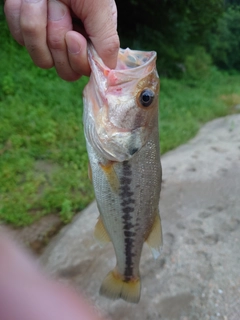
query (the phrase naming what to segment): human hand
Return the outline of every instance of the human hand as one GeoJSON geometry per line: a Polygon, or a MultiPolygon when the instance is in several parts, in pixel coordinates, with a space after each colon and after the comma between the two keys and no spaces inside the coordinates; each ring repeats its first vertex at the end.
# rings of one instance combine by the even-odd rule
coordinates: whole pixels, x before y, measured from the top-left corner
{"type": "Polygon", "coordinates": [[[39,266],[24,252],[19,248],[2,232],[0,226],[0,320],[51,320],[55,319],[60,320],[77,320],[81,319],[88,320],[100,320],[88,303],[80,296],[70,289],[55,281],[48,279],[40,270],[39,266]]]}
{"type": "Polygon", "coordinates": [[[17,42],[26,47],[32,59],[36,65],[42,68],[48,68],[55,67],[59,76],[65,80],[70,81],[76,80],[83,75],[90,75],[90,69],[87,58],[87,37],[91,40],[97,52],[104,62],[110,68],[115,68],[119,46],[119,40],[117,32],[117,10],[114,0],[12,0],[5,0],[5,12],[10,31],[17,42]]]}

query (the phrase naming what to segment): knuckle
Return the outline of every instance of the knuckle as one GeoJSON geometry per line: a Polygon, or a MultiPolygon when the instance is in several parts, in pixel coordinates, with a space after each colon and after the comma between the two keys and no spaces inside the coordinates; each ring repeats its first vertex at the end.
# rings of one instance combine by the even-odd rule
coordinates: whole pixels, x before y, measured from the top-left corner
{"type": "Polygon", "coordinates": [[[57,33],[53,33],[48,35],[48,45],[50,49],[57,50],[64,50],[65,46],[64,38],[59,34],[57,33]]]}
{"type": "Polygon", "coordinates": [[[35,65],[43,69],[48,69],[52,67],[53,67],[53,62],[52,57],[50,53],[47,48],[39,43],[31,43],[31,42],[26,44],[26,48],[32,59],[35,65]]]}
{"type": "Polygon", "coordinates": [[[40,34],[42,33],[43,29],[42,25],[31,19],[27,20],[26,19],[22,19],[20,22],[21,29],[23,34],[27,36],[27,37],[34,38],[40,34]]]}
{"type": "Polygon", "coordinates": [[[34,43],[29,43],[31,44],[26,44],[26,47],[30,55],[34,55],[34,52],[35,54],[38,50],[38,48],[36,44],[34,43]]]}
{"type": "Polygon", "coordinates": [[[113,35],[106,39],[107,44],[106,47],[106,51],[110,54],[112,54],[118,51],[120,47],[120,44],[118,35],[113,35]]]}

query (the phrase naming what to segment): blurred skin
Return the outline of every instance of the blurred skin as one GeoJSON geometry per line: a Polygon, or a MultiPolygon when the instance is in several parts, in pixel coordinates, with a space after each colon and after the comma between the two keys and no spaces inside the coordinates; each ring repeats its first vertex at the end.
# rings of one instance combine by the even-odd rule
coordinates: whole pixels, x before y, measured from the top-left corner
{"type": "Polygon", "coordinates": [[[55,67],[59,76],[65,80],[72,81],[79,79],[83,75],[90,75],[90,69],[87,58],[87,43],[86,38],[90,39],[99,55],[109,68],[115,68],[119,46],[119,40],[117,32],[117,10],[114,0],[27,0],[5,0],[5,5],[4,9],[9,28],[13,36],[19,44],[24,45],[27,49],[34,63],[41,68],[48,68],[55,67]]]}
{"type": "Polygon", "coordinates": [[[46,320],[78,320],[82,319],[87,320],[101,320],[94,312],[92,307],[80,296],[73,291],[61,284],[47,278],[39,269],[36,263],[32,260],[28,254],[21,249],[17,247],[9,237],[1,231],[0,226],[0,320],[46,320]]]}

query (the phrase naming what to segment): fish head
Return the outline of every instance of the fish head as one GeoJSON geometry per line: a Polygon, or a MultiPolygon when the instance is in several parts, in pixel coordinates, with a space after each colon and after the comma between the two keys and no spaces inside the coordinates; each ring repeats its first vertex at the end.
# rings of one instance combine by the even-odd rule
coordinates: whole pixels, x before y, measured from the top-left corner
{"type": "Polygon", "coordinates": [[[132,157],[145,145],[153,131],[158,125],[158,107],[159,79],[156,68],[156,52],[135,51],[128,48],[119,50],[118,59],[116,69],[109,69],[103,62],[91,44],[89,47],[89,60],[92,72],[88,86],[88,94],[91,101],[91,115],[94,120],[95,130],[97,136],[92,138],[99,151],[103,152],[108,159],[116,161],[123,161],[128,160],[132,157]]]}

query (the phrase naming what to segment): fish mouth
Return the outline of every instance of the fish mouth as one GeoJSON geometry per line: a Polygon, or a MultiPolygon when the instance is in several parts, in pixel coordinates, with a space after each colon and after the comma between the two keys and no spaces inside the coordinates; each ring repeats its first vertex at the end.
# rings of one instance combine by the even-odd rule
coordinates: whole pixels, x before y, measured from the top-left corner
{"type": "Polygon", "coordinates": [[[146,65],[156,58],[156,52],[152,51],[146,52],[148,51],[142,51],[132,50],[128,48],[126,49],[120,49],[118,55],[117,65],[115,69],[116,71],[119,70],[128,70],[134,68],[134,69],[142,67],[146,67],[146,65]]]}
{"type": "Polygon", "coordinates": [[[110,86],[112,86],[128,82],[139,79],[151,73],[155,68],[157,55],[155,51],[144,51],[132,50],[128,48],[124,49],[120,49],[118,54],[117,65],[115,69],[111,69],[106,66],[98,55],[92,44],[88,44],[88,53],[90,66],[93,73],[96,81],[101,88],[102,84],[105,88],[106,82],[110,86]]]}

